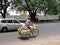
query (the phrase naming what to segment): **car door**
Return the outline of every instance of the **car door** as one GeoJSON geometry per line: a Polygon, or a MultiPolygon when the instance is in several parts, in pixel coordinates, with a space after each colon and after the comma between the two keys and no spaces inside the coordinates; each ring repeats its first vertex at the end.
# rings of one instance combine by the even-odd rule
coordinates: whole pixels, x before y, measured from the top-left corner
{"type": "Polygon", "coordinates": [[[7,24],[8,30],[13,30],[14,28],[14,22],[13,24],[12,20],[7,20],[7,24]]]}
{"type": "Polygon", "coordinates": [[[21,26],[19,22],[17,20],[13,20],[15,29],[17,29],[21,26]]]}
{"type": "Polygon", "coordinates": [[[6,21],[7,20],[1,20],[0,27],[1,30],[2,28],[7,26],[6,21]]]}

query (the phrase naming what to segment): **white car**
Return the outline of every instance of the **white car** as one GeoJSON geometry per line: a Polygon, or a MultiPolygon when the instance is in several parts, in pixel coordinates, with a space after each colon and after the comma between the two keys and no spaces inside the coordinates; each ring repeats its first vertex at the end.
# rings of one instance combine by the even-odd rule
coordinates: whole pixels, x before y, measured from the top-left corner
{"type": "Polygon", "coordinates": [[[23,23],[21,23],[15,19],[11,18],[7,18],[3,19],[0,19],[0,31],[3,31],[14,30],[18,29],[22,24],[23,26],[23,23]]]}

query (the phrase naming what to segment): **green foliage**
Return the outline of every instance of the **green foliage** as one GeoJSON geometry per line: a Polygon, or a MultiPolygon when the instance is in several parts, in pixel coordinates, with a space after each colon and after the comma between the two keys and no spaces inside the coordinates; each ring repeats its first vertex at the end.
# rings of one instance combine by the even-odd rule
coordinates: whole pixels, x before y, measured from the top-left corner
{"type": "Polygon", "coordinates": [[[47,13],[52,15],[53,13],[54,15],[58,14],[57,5],[57,4],[56,0],[44,0],[44,9],[43,10],[47,13]]]}
{"type": "Polygon", "coordinates": [[[29,12],[30,13],[38,12],[36,11],[39,10],[41,11],[44,10],[45,14],[56,14],[54,15],[58,14],[58,11],[60,14],[60,3],[58,8],[58,5],[57,5],[60,0],[13,0],[13,2],[12,3],[15,8],[20,11],[23,10],[25,10],[29,12]]]}
{"type": "Polygon", "coordinates": [[[21,11],[22,10],[26,10],[30,13],[36,12],[40,6],[42,2],[42,0],[14,0],[12,3],[15,8],[18,8],[16,9],[21,11]]]}
{"type": "Polygon", "coordinates": [[[60,0],[57,0],[57,5],[58,13],[60,13],[60,0]]]}

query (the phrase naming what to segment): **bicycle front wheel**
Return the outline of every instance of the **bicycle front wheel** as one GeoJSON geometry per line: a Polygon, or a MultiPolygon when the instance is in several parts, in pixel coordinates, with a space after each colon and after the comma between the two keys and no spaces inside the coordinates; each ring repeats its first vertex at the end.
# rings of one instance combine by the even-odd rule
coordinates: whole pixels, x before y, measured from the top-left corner
{"type": "Polygon", "coordinates": [[[34,37],[38,36],[39,32],[39,30],[37,28],[36,30],[32,32],[33,37],[34,37]]]}

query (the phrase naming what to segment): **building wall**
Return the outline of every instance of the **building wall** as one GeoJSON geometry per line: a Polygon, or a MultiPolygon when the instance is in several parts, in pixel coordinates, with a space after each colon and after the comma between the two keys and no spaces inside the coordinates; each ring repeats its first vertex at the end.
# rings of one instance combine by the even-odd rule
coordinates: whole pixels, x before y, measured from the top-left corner
{"type": "Polygon", "coordinates": [[[49,15],[45,16],[38,16],[38,19],[41,20],[47,20],[58,19],[58,16],[54,15],[49,15]]]}
{"type": "MultiPolygon", "coordinates": [[[[24,15],[25,16],[16,15],[9,15],[5,18],[14,18],[20,20],[25,20],[30,16],[24,15]]],[[[58,16],[52,15],[51,16],[47,15],[48,16],[37,16],[39,20],[43,20],[50,19],[48,20],[54,19],[58,19],[58,16]]],[[[1,18],[2,18],[1,14],[0,17],[1,18]]]]}

